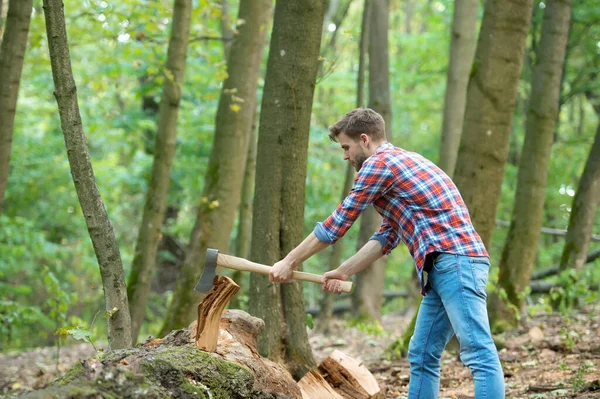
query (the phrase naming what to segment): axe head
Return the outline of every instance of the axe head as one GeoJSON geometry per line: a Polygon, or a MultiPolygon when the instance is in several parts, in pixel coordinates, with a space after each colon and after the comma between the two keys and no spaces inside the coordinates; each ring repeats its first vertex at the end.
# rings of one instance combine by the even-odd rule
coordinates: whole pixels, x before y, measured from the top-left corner
{"type": "Polygon", "coordinates": [[[194,289],[196,291],[203,294],[209,291],[213,286],[214,279],[216,274],[218,250],[209,248],[206,252],[205,264],[202,275],[199,280],[194,289]]]}

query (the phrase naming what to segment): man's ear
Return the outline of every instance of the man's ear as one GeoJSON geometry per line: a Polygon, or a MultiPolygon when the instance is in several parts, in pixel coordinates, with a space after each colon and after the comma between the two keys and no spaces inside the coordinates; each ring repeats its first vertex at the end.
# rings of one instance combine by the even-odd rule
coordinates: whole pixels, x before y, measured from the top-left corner
{"type": "Polygon", "coordinates": [[[360,136],[360,139],[362,143],[366,146],[368,146],[369,140],[370,139],[368,135],[364,133],[363,132],[360,136]]]}

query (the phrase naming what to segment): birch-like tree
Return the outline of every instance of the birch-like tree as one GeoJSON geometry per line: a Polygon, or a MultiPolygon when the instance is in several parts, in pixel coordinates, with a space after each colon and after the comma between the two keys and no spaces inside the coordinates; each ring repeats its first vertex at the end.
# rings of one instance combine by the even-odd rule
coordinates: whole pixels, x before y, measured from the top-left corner
{"type": "Polygon", "coordinates": [[[32,0],[9,0],[6,22],[6,28],[2,37],[2,43],[0,47],[0,174],[0,216],[4,208],[4,196],[7,185],[10,163],[10,158],[18,93],[26,48],[32,10],[32,0]]]}
{"type": "MultiPolygon", "coordinates": [[[[357,107],[364,107],[365,66],[368,54],[368,37],[369,15],[369,2],[366,0],[363,5],[361,32],[359,42],[359,58],[357,76],[357,99],[356,103],[357,107]]],[[[329,333],[330,323],[333,314],[333,306],[335,294],[325,292],[320,303],[320,307],[318,329],[324,333],[329,333]]],[[[345,240],[342,236],[333,246],[328,261],[329,270],[333,270],[341,264],[344,245],[345,240]]],[[[340,202],[344,200],[350,191],[352,187],[355,175],[353,167],[348,163],[346,170],[340,202]]]]}
{"type": "Polygon", "coordinates": [[[69,164],[75,187],[95,252],[99,264],[106,305],[106,318],[108,322],[108,337],[110,350],[130,347],[132,343],[131,334],[131,324],[123,266],[116,238],[96,183],[79,109],[75,82],[73,76],[62,0],[44,0],[45,19],[51,66],[55,89],[54,93],[58,106],[61,124],[64,135],[69,164]]]}
{"type": "Polygon", "coordinates": [[[473,66],[467,92],[467,102],[463,128],[454,179],[469,209],[472,221],[484,244],[489,248],[507,158],[518,84],[520,78],[533,1],[529,0],[488,0],[486,3],[473,66]]]}
{"type": "Polygon", "coordinates": [[[164,72],[165,77],[162,95],[159,108],[158,123],[154,153],[154,158],[149,187],[146,196],[142,220],[139,231],[132,268],[128,282],[128,294],[132,323],[132,338],[135,343],[145,316],[148,299],[155,267],[157,250],[166,209],[167,198],[171,177],[171,168],[175,153],[177,130],[177,122],[182,94],[186,58],[188,47],[192,10],[192,0],[175,0],[172,25],[166,64],[164,72]]]}
{"type": "MultiPolygon", "coordinates": [[[[272,265],[287,255],[303,238],[305,187],[309,131],[313,98],[319,61],[319,54],[325,5],[323,0],[281,0],[276,3],[274,21],[260,117],[252,236],[251,259],[262,264],[272,265]]],[[[302,284],[297,282],[285,284],[271,284],[266,276],[251,274],[249,309],[251,313],[265,321],[265,330],[259,337],[259,349],[262,355],[286,364],[293,376],[299,380],[315,363],[307,337],[302,284]]]]}
{"type": "MultiPolygon", "coordinates": [[[[599,122],[594,142],[591,148],[572,203],[567,234],[565,238],[565,245],[561,256],[560,265],[561,270],[572,268],[579,270],[583,268],[587,261],[588,254],[587,253],[590,242],[596,213],[600,205],[600,124],[599,122]]],[[[594,103],[594,109],[600,119],[600,103],[594,103]]],[[[592,97],[588,92],[588,98],[592,97]]],[[[598,98],[593,98],[596,102],[598,98]]]]}
{"type": "Polygon", "coordinates": [[[237,21],[243,21],[238,27],[238,33],[232,42],[227,64],[228,76],[223,85],[216,117],[214,141],[205,178],[204,186],[184,262],[176,283],[161,334],[165,335],[173,329],[187,326],[196,313],[196,308],[200,298],[193,290],[201,274],[207,248],[214,248],[228,252],[230,237],[240,200],[240,196],[249,135],[256,109],[258,80],[260,76],[260,67],[266,41],[268,21],[271,15],[272,0],[241,0],[237,21]]]}
{"type": "MultiPolygon", "coordinates": [[[[529,284],[538,249],[542,220],[550,155],[559,111],[559,97],[569,31],[571,8],[571,0],[550,0],[546,2],[540,42],[536,52],[536,60],[533,70],[533,79],[527,115],[525,139],[522,150],[524,156],[520,157],[517,186],[510,228],[505,242],[499,268],[499,286],[506,291],[509,306],[519,311],[523,302],[522,292],[529,284]]],[[[494,312],[503,319],[516,322],[517,318],[511,313],[503,302],[497,302],[497,306],[492,307],[494,312]]]]}
{"type": "MultiPolygon", "coordinates": [[[[389,70],[388,34],[389,26],[389,0],[375,0],[370,3],[369,16],[369,44],[368,48],[369,60],[369,107],[382,115],[385,123],[387,141],[392,141],[392,132],[391,128],[392,116],[390,97],[389,70]]],[[[362,319],[375,320],[380,318],[383,301],[383,295],[385,272],[385,265],[387,257],[383,257],[359,273],[356,278],[356,285],[352,294],[353,307],[356,315],[362,319]]],[[[380,227],[382,219],[371,205],[360,215],[360,227],[357,245],[359,250],[380,227]]]]}
{"type": "Polygon", "coordinates": [[[477,27],[477,14],[479,6],[479,0],[456,0],[454,4],[454,11],[451,32],[451,42],[444,107],[439,166],[451,177],[453,176],[463,125],[469,76],[472,65],[477,37],[476,33],[477,27]]]}

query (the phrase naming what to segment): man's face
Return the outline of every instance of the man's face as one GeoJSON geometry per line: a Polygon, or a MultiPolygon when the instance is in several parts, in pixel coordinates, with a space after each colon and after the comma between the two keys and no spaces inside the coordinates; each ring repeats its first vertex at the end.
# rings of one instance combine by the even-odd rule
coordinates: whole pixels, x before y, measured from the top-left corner
{"type": "Polygon", "coordinates": [[[349,161],[350,163],[355,169],[358,172],[361,168],[364,162],[368,157],[362,145],[362,140],[356,141],[352,139],[344,133],[340,133],[337,137],[340,145],[344,152],[343,159],[349,161]]]}

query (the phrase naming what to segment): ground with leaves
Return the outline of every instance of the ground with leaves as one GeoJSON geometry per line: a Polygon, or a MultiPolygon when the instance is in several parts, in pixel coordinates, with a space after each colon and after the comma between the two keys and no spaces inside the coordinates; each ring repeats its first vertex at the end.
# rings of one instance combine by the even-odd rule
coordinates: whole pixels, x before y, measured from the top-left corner
{"type": "MultiPolygon", "coordinates": [[[[541,314],[524,321],[521,327],[502,336],[505,346],[500,352],[506,378],[507,398],[579,398],[600,398],[600,304],[586,306],[568,315],[552,314],[541,314]]],[[[387,398],[407,398],[409,368],[406,360],[387,360],[384,348],[400,335],[410,319],[410,315],[391,315],[383,317],[381,329],[349,327],[346,322],[336,321],[332,326],[332,331],[325,335],[311,330],[310,339],[318,362],[336,349],[364,362],[378,380],[387,398]]],[[[0,355],[0,396],[8,397],[28,391],[45,387],[79,360],[93,356],[94,350],[88,343],[61,348],[58,363],[56,348],[46,348],[25,352],[0,355]]],[[[444,352],[440,398],[473,398],[472,380],[468,369],[463,366],[452,352],[444,352]]]]}

